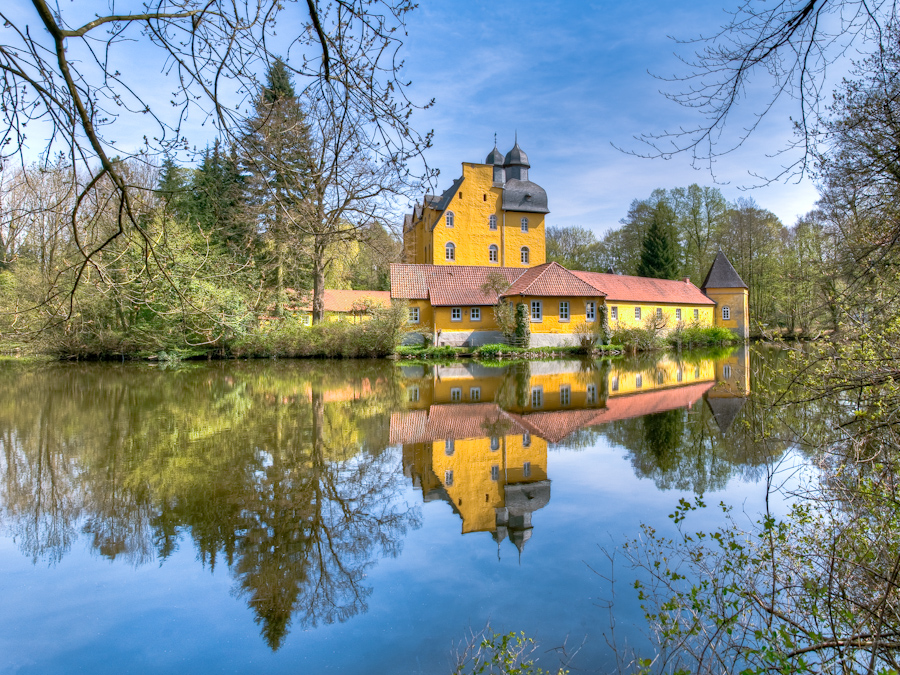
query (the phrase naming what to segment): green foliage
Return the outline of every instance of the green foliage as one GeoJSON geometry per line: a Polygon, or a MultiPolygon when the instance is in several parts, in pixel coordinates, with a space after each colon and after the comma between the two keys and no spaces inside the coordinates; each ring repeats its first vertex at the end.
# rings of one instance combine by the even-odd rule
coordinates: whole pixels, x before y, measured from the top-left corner
{"type": "Polygon", "coordinates": [[[642,241],[641,258],[637,270],[637,276],[664,279],[677,279],[680,273],[680,266],[677,246],[670,232],[669,222],[673,215],[666,202],[660,202],[656,207],[650,226],[642,241]]]}
{"type": "Polygon", "coordinates": [[[686,325],[680,324],[667,335],[668,342],[674,346],[696,346],[701,347],[735,343],[739,339],[733,332],[726,328],[717,326],[709,327],[702,327],[696,324],[690,324],[686,325]]]}
{"type": "Polygon", "coordinates": [[[647,351],[661,349],[666,346],[665,338],[661,335],[659,331],[649,327],[645,327],[625,328],[621,327],[612,331],[611,342],[623,346],[626,350],[637,351],[647,351]]]}

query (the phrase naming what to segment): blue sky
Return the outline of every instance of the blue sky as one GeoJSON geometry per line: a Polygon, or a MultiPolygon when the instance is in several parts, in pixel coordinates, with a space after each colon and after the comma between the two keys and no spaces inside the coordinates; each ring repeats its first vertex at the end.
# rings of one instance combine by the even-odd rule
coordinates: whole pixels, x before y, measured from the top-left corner
{"type": "MultiPolygon", "coordinates": [[[[653,0],[636,3],[557,0],[422,0],[420,7],[408,16],[408,34],[401,49],[414,101],[437,100],[431,109],[417,112],[412,121],[419,131],[435,130],[434,147],[427,152],[427,162],[441,171],[437,189],[445,189],[461,172],[460,162],[482,162],[492,147],[495,132],[502,152],[512,148],[515,133],[531,161],[531,178],[547,190],[551,212],[547,221],[550,226],[578,225],[602,233],[617,225],[634,199],[647,197],[654,188],[715,184],[710,172],[692,169],[689,156],[650,160],[632,156],[613,147],[641,150],[633,136],[697,124],[697,114],[666,100],[659,90],[667,84],[651,76],[685,72],[674,52],[690,57],[691,49],[676,44],[671,37],[690,38],[717,30],[738,0],[695,0],[677,3],[653,0]]],[[[718,160],[714,170],[726,199],[750,196],[789,225],[814,206],[817,195],[813,182],[777,183],[743,193],[740,187],[757,182],[749,172],[776,175],[780,160],[768,158],[791,138],[790,105],[774,109],[743,148],[718,160]]],[[[163,60],[134,31],[133,40],[116,46],[117,65],[138,69],[140,83],[164,112],[174,83],[162,73],[163,60]]],[[[145,117],[124,115],[116,121],[109,135],[128,149],[138,145],[143,134],[155,132],[145,117]]],[[[202,148],[214,138],[215,128],[193,110],[185,128],[191,147],[202,148]]],[[[293,38],[305,14],[305,3],[288,4],[278,28],[276,44],[293,38]]],[[[91,1],[60,5],[67,21],[74,26],[107,9],[104,2],[91,1]]],[[[771,84],[762,78],[749,87],[744,107],[729,129],[736,133],[750,117],[752,102],[771,91],[771,84]]],[[[40,34],[43,30],[30,3],[18,0],[3,11],[40,34]]],[[[43,141],[39,126],[29,130],[31,152],[43,141]]],[[[116,4],[117,12],[138,11],[137,2],[116,4]]],[[[398,213],[408,206],[398,202],[398,213]]]]}
{"type": "MultiPolygon", "coordinates": [[[[641,150],[633,136],[698,123],[696,114],[665,99],[658,91],[667,84],[647,74],[668,75],[685,70],[673,52],[689,57],[691,48],[677,45],[670,37],[688,38],[710,33],[724,22],[735,0],[649,1],[640,3],[533,0],[424,0],[408,21],[408,35],[403,51],[416,100],[437,99],[434,108],[416,114],[416,127],[435,130],[434,146],[427,155],[430,164],[440,169],[439,190],[461,174],[461,161],[482,162],[493,146],[494,132],[504,154],[513,146],[515,132],[531,163],[530,178],[547,189],[550,205],[549,225],[586,227],[600,234],[617,225],[633,199],[647,197],[654,188],[715,184],[710,172],[692,169],[689,156],[649,160],[628,155],[612,146],[641,150]]],[[[791,138],[790,106],[776,108],[741,149],[718,160],[714,170],[725,198],[751,197],[780,217],[788,227],[813,207],[818,194],[811,181],[773,184],[746,192],[739,188],[759,182],[748,172],[776,174],[780,161],[768,157],[791,138]]],[[[750,106],[755,94],[765,94],[770,84],[761,79],[747,93],[750,106]]],[[[739,112],[745,121],[751,113],[749,105],[739,112]]],[[[731,131],[738,131],[742,119],[738,117],[731,131]]]]}

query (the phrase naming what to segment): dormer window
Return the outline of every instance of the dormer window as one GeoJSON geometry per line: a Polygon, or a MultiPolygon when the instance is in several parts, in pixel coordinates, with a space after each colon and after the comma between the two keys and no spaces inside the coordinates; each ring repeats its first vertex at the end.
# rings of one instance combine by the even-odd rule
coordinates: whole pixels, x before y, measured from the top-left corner
{"type": "Polygon", "coordinates": [[[520,222],[521,224],[521,232],[526,233],[529,231],[529,222],[527,217],[523,217],[520,222]]]}
{"type": "Polygon", "coordinates": [[[453,228],[454,226],[454,213],[452,212],[447,212],[445,217],[446,225],[447,228],[453,228]]]}

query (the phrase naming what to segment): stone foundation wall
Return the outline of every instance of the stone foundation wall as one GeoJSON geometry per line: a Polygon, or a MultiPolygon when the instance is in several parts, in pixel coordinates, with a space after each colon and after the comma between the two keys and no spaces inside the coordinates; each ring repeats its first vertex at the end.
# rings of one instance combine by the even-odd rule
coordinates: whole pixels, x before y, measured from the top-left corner
{"type": "Polygon", "coordinates": [[[436,346],[472,347],[476,347],[487,344],[506,343],[505,339],[501,333],[497,331],[443,331],[437,339],[436,346]]]}
{"type": "Polygon", "coordinates": [[[571,334],[557,333],[531,333],[529,347],[549,347],[572,346],[579,346],[579,341],[577,336],[571,334]]]}

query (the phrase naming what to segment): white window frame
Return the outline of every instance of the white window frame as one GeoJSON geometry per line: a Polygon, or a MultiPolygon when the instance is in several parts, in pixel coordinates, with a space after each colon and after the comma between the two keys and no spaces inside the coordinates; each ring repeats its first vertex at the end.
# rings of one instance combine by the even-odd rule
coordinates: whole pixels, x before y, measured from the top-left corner
{"type": "Polygon", "coordinates": [[[452,456],[455,451],[455,440],[451,438],[447,438],[449,439],[445,439],[445,456],[452,456]]]}
{"type": "Polygon", "coordinates": [[[642,374],[638,373],[635,377],[635,387],[637,388],[641,388],[642,386],[642,374]]]}
{"type": "Polygon", "coordinates": [[[616,306],[611,306],[610,311],[610,319],[613,320],[617,321],[618,319],[618,307],[616,306]]]}
{"type": "Polygon", "coordinates": [[[450,389],[450,398],[451,402],[460,402],[462,399],[462,389],[459,387],[454,387],[450,389]]]}
{"type": "Polygon", "coordinates": [[[694,320],[698,320],[699,318],[699,312],[698,308],[693,310],[694,320]]]}
{"type": "Polygon", "coordinates": [[[490,469],[491,475],[491,480],[497,482],[495,481],[499,481],[499,465],[492,465],[490,469]]]}
{"type": "Polygon", "coordinates": [[[470,387],[469,394],[469,401],[481,401],[481,391],[480,387],[470,387]]]}
{"type": "Polygon", "coordinates": [[[656,318],[659,320],[663,318],[663,312],[662,308],[658,307],[656,309],[656,318]]]}
{"type": "Polygon", "coordinates": [[[618,391],[619,389],[619,377],[615,375],[612,379],[611,384],[611,390],[614,391],[618,391]]]}
{"type": "Polygon", "coordinates": [[[537,386],[531,388],[531,408],[538,409],[543,407],[543,386],[537,386]]]}
{"type": "Polygon", "coordinates": [[[726,305],[725,304],[722,308],[722,320],[730,320],[730,306],[726,305]]]}
{"type": "Polygon", "coordinates": [[[567,301],[559,301],[559,322],[569,322],[571,317],[570,310],[570,303],[567,301]]]}
{"type": "Polygon", "coordinates": [[[559,390],[560,402],[560,406],[567,406],[571,405],[571,385],[561,385],[559,390]]]}
{"type": "Polygon", "coordinates": [[[490,448],[491,452],[495,452],[500,449],[500,438],[497,436],[490,436],[490,448]]]}
{"type": "Polygon", "coordinates": [[[530,304],[531,312],[531,323],[537,323],[542,322],[542,301],[536,300],[532,300],[530,304]]]}
{"type": "Polygon", "coordinates": [[[526,233],[530,232],[529,231],[529,222],[527,217],[523,217],[520,222],[521,232],[526,233]]]}
{"type": "Polygon", "coordinates": [[[526,448],[531,446],[531,437],[530,433],[526,431],[522,435],[522,448],[526,448]]]}
{"type": "Polygon", "coordinates": [[[675,315],[676,321],[680,322],[682,319],[682,312],[681,308],[676,308],[675,311],[675,315]]]}
{"type": "Polygon", "coordinates": [[[409,323],[413,323],[416,324],[420,322],[420,307],[409,307],[409,323]]]}
{"type": "Polygon", "coordinates": [[[679,368],[676,372],[676,381],[678,382],[682,382],[683,380],[683,371],[679,368]]]}
{"type": "Polygon", "coordinates": [[[453,469],[449,469],[445,470],[444,483],[444,487],[453,487],[453,469]]]}
{"type": "Polygon", "coordinates": [[[462,321],[462,309],[459,307],[452,307],[451,310],[451,321],[458,322],[462,321]]]}
{"type": "Polygon", "coordinates": [[[470,309],[470,321],[481,321],[481,307],[474,307],[470,309]]]}
{"type": "Polygon", "coordinates": [[[445,214],[445,223],[447,228],[453,228],[454,226],[455,215],[451,210],[445,214]]]}
{"type": "Polygon", "coordinates": [[[420,392],[418,386],[413,386],[408,389],[408,401],[412,403],[418,402],[420,398],[420,392]]]}
{"type": "Polygon", "coordinates": [[[489,262],[495,263],[499,261],[499,248],[493,244],[489,246],[489,262]]]}
{"type": "Polygon", "coordinates": [[[447,242],[445,245],[445,260],[450,261],[456,261],[455,250],[455,244],[452,242],[447,242]]]}
{"type": "Polygon", "coordinates": [[[531,476],[531,462],[526,460],[523,464],[523,477],[528,478],[531,476]]]}
{"type": "Polygon", "coordinates": [[[492,230],[497,230],[498,228],[497,223],[497,219],[496,215],[493,214],[489,216],[489,229],[492,230]]]}
{"type": "Polygon", "coordinates": [[[723,376],[726,380],[731,378],[732,376],[732,370],[731,365],[727,364],[726,363],[723,367],[723,376]]]}
{"type": "Polygon", "coordinates": [[[637,305],[634,312],[635,320],[641,320],[641,307],[637,305]]]}
{"type": "Polygon", "coordinates": [[[596,385],[592,384],[588,384],[586,388],[586,404],[595,404],[597,401],[597,390],[596,385]]]}
{"type": "Polygon", "coordinates": [[[523,246],[520,250],[520,260],[522,264],[530,264],[530,250],[528,246],[523,246]]]}
{"type": "Polygon", "coordinates": [[[595,309],[595,302],[591,301],[587,301],[585,304],[585,315],[586,321],[594,321],[596,316],[595,309]]]}

